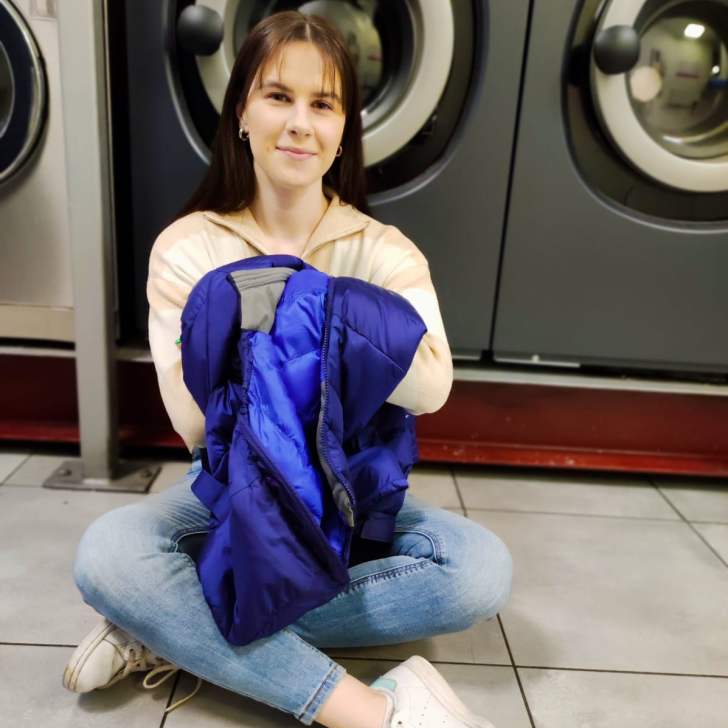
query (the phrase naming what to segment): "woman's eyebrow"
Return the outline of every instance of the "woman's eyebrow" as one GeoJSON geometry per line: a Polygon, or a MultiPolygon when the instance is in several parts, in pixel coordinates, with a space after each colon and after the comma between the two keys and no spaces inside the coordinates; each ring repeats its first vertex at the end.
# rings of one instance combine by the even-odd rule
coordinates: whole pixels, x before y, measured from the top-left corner
{"type": "MultiPolygon", "coordinates": [[[[292,93],[292,89],[277,81],[269,80],[263,84],[262,88],[276,88],[287,92],[292,93]]],[[[336,93],[328,92],[317,92],[313,94],[317,97],[333,99],[340,103],[341,103],[340,97],[336,93]]]]}

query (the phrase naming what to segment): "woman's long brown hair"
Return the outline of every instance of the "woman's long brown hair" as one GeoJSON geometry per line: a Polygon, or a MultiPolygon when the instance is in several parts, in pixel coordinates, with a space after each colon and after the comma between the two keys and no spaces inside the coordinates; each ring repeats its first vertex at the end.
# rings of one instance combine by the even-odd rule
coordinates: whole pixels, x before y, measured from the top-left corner
{"type": "Polygon", "coordinates": [[[259,70],[289,42],[308,41],[318,46],[325,64],[325,76],[333,82],[335,72],[341,80],[343,105],[346,118],[342,141],[343,151],[323,177],[323,184],[335,190],[343,203],[348,203],[369,214],[366,198],[366,178],[363,159],[360,93],[355,68],[338,29],[323,18],[294,11],[284,11],[265,18],[252,29],[239,51],[227,86],[219,123],[211,148],[211,163],[202,181],[177,217],[199,210],[211,210],[221,213],[239,211],[249,206],[255,196],[255,176],[252,153],[249,144],[241,141],[238,136],[239,122],[235,105],[247,100],[250,88],[259,70]]]}

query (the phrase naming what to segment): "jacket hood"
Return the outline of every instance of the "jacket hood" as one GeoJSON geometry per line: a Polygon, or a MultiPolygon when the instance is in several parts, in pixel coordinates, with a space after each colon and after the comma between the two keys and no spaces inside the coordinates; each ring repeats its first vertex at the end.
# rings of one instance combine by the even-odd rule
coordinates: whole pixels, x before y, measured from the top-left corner
{"type": "MultiPolygon", "coordinates": [[[[371,222],[371,218],[350,205],[341,201],[338,193],[327,187],[325,191],[330,199],[328,207],[301,253],[301,257],[309,255],[316,249],[329,242],[348,236],[365,228],[371,222]]],[[[204,211],[203,214],[206,219],[230,230],[243,238],[265,255],[272,254],[264,242],[265,237],[248,207],[238,212],[228,213],[219,213],[212,211],[204,211]]]]}

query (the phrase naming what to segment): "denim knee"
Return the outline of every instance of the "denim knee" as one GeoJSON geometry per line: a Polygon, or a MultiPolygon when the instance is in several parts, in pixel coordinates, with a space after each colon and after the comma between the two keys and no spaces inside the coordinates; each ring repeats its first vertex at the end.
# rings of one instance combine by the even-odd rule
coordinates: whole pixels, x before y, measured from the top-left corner
{"type": "Polygon", "coordinates": [[[512,557],[506,545],[497,535],[476,523],[470,521],[463,540],[454,592],[459,604],[459,609],[463,622],[463,630],[478,622],[493,618],[503,609],[511,594],[513,567],[512,557]]]}
{"type": "Polygon", "coordinates": [[[93,595],[104,591],[105,579],[122,565],[129,555],[129,543],[124,538],[123,518],[126,511],[130,506],[124,506],[101,515],[87,527],[78,544],[72,570],[74,582],[87,602],[93,599],[93,595]]]}

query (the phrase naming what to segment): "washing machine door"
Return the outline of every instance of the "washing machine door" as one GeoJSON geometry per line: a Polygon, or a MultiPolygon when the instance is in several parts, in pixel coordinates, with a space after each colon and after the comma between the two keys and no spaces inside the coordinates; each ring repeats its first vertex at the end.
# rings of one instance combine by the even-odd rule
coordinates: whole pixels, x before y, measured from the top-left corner
{"type": "Polygon", "coordinates": [[[623,157],[644,174],[668,186],[692,192],[719,192],[728,190],[728,0],[606,0],[594,36],[590,68],[592,96],[597,113],[605,130],[623,157]]]}
{"type": "Polygon", "coordinates": [[[6,0],[0,0],[0,184],[4,183],[19,172],[30,156],[40,136],[43,127],[46,105],[46,80],[38,46],[28,26],[13,4],[6,0]]]}
{"type": "Polygon", "coordinates": [[[220,113],[226,88],[237,53],[250,26],[266,15],[280,10],[293,9],[327,18],[341,31],[356,66],[362,94],[363,147],[366,166],[373,165],[391,157],[403,149],[428,122],[442,97],[453,63],[455,24],[451,2],[424,0],[404,0],[395,3],[387,0],[313,0],[304,3],[293,0],[198,0],[183,15],[183,23],[188,23],[188,37],[194,38],[188,48],[192,50],[196,40],[201,47],[196,51],[196,62],[203,85],[215,110],[220,113]],[[391,67],[383,64],[382,34],[400,33],[398,51],[391,67]]]}

